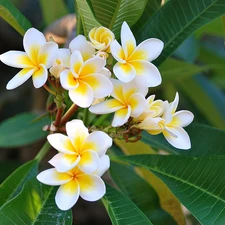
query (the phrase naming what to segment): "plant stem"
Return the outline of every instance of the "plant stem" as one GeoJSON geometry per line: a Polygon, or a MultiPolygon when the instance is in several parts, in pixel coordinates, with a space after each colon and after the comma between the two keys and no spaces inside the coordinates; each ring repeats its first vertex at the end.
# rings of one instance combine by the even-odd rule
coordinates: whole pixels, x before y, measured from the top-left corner
{"type": "Polygon", "coordinates": [[[35,157],[35,158],[39,163],[41,161],[48,152],[49,151],[51,146],[48,142],[47,140],[45,143],[38,153],[35,157]]]}
{"type": "Polygon", "coordinates": [[[56,95],[56,92],[55,92],[49,88],[45,83],[43,87],[47,90],[47,91],[53,95],[56,95]]]}
{"type": "Polygon", "coordinates": [[[63,125],[67,122],[68,122],[68,121],[74,114],[77,110],[78,108],[78,106],[74,104],[72,104],[70,108],[68,110],[64,115],[61,120],[60,124],[63,125]]]}
{"type": "Polygon", "coordinates": [[[64,109],[64,107],[60,107],[62,108],[58,108],[55,121],[54,124],[55,127],[58,127],[60,124],[64,109]]]}
{"type": "Polygon", "coordinates": [[[83,120],[84,125],[87,126],[89,125],[89,111],[87,107],[84,111],[84,115],[83,120]]]}

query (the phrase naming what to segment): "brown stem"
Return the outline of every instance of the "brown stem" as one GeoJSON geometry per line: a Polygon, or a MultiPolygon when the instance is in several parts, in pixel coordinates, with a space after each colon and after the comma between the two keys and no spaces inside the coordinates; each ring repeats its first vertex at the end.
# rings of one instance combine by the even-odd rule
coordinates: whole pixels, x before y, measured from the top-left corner
{"type": "Polygon", "coordinates": [[[62,117],[64,110],[63,106],[61,109],[60,107],[57,111],[56,118],[54,124],[55,127],[59,127],[62,117]]]}
{"type": "Polygon", "coordinates": [[[47,91],[53,95],[56,95],[56,92],[55,92],[48,87],[47,84],[44,84],[43,86],[47,91]]]}
{"type": "Polygon", "coordinates": [[[61,120],[60,124],[63,125],[67,122],[69,121],[69,120],[74,114],[77,110],[78,108],[78,106],[74,104],[72,104],[70,108],[68,110],[64,115],[61,120]]]}

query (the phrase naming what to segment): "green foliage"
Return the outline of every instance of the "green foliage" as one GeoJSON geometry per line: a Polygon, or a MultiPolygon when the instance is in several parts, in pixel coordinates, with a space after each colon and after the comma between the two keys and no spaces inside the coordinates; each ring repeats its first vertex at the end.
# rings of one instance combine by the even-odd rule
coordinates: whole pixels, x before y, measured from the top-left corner
{"type": "Polygon", "coordinates": [[[54,198],[57,189],[56,187],[48,186],[42,184],[34,178],[27,183],[21,193],[1,207],[0,210],[1,225],[8,225],[12,224],[21,225],[27,224],[25,225],[55,225],[57,224],[72,225],[72,218],[71,211],[62,211],[56,206],[54,198]]]}
{"type": "Polygon", "coordinates": [[[135,165],[141,166],[150,170],[166,183],[172,191],[185,207],[204,225],[221,225],[225,219],[225,195],[224,188],[225,180],[224,176],[225,170],[224,163],[225,165],[225,157],[205,157],[195,158],[183,156],[138,155],[134,156],[129,156],[123,159],[135,165]]]}
{"type": "Polygon", "coordinates": [[[16,147],[30,144],[47,136],[47,133],[42,130],[43,126],[49,123],[49,119],[45,118],[35,121],[34,120],[38,116],[32,113],[23,113],[4,121],[0,124],[0,134],[1,132],[0,141],[0,147],[10,148],[11,147],[16,147]]]}
{"type": "Polygon", "coordinates": [[[31,24],[23,14],[8,0],[0,0],[0,17],[1,17],[13,27],[16,31],[22,35],[24,35],[24,34],[28,28],[29,29],[32,25],[31,24]]]}

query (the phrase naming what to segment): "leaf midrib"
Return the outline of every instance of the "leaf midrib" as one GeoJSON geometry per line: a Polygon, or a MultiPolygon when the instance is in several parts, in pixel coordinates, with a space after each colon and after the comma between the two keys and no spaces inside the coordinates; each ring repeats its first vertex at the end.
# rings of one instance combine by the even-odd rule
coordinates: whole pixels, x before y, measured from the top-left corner
{"type": "Polygon", "coordinates": [[[118,14],[118,13],[121,3],[122,0],[118,0],[117,6],[115,10],[112,18],[109,26],[109,28],[111,31],[113,27],[117,16],[118,14]]]}

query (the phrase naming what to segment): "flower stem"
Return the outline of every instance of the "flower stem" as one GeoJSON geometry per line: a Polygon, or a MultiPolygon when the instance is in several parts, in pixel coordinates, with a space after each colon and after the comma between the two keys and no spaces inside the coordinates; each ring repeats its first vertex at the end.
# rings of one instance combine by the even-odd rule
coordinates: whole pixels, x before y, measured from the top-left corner
{"type": "Polygon", "coordinates": [[[63,125],[67,122],[69,121],[69,120],[74,114],[77,110],[78,108],[78,106],[74,104],[72,104],[70,108],[68,110],[64,115],[61,120],[60,124],[63,125]]]}
{"type": "Polygon", "coordinates": [[[58,127],[60,124],[64,109],[64,107],[60,107],[62,108],[58,108],[55,121],[54,124],[55,127],[58,127]]]}
{"type": "Polygon", "coordinates": [[[51,146],[48,142],[47,140],[41,149],[35,157],[35,158],[39,163],[41,161],[48,152],[49,151],[51,146]]]}
{"type": "Polygon", "coordinates": [[[45,83],[43,87],[47,90],[47,91],[53,95],[56,95],[56,92],[55,92],[49,88],[45,83]]]}

